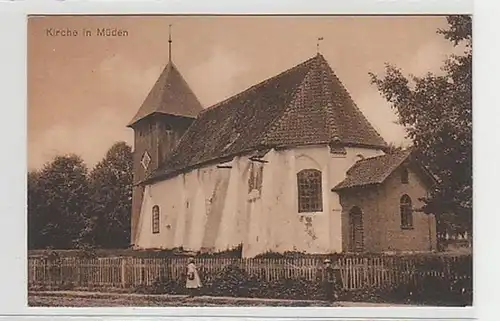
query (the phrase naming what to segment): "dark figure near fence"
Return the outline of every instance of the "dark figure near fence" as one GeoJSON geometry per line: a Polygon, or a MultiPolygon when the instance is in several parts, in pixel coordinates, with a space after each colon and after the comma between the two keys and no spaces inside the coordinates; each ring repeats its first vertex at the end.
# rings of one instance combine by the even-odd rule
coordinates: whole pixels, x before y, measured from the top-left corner
{"type": "Polygon", "coordinates": [[[339,293],[343,286],[339,266],[332,266],[331,259],[325,259],[324,264],[320,272],[320,280],[323,286],[324,291],[326,300],[332,302],[338,299],[339,293]]]}

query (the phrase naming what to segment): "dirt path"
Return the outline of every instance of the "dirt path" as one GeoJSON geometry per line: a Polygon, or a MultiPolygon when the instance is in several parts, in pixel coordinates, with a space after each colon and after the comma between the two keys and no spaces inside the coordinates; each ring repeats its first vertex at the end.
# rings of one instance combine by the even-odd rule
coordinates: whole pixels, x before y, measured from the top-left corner
{"type": "Polygon", "coordinates": [[[52,291],[48,292],[30,292],[28,296],[28,306],[52,306],[75,307],[106,307],[129,306],[139,306],[143,307],[162,306],[287,306],[291,307],[326,306],[339,306],[338,304],[334,304],[322,301],[302,300],[257,299],[253,298],[215,297],[203,296],[191,298],[184,295],[160,295],[128,294],[89,292],[52,291]]]}
{"type": "Polygon", "coordinates": [[[190,298],[184,295],[151,295],[127,293],[110,293],[66,291],[46,291],[42,292],[30,292],[28,296],[28,306],[50,306],[73,307],[107,307],[130,306],[151,307],[174,306],[269,306],[296,307],[378,307],[401,306],[408,306],[402,305],[373,303],[351,302],[339,302],[331,303],[323,301],[313,300],[292,300],[249,298],[221,297],[199,296],[201,297],[190,298]]]}

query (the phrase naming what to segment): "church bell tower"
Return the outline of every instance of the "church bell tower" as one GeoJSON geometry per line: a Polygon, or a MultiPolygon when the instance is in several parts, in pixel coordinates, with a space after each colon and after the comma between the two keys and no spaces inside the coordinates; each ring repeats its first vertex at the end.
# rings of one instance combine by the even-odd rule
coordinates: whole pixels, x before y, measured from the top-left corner
{"type": "Polygon", "coordinates": [[[133,169],[134,183],[132,199],[131,232],[131,241],[132,245],[136,244],[137,229],[145,187],[137,184],[143,180],[152,172],[160,167],[166,160],[177,145],[178,141],[197,116],[199,112],[203,109],[199,101],[175,65],[172,60],[172,39],[169,25],[169,57],[168,62],[140,108],[127,127],[133,128],[134,134],[133,169]]]}

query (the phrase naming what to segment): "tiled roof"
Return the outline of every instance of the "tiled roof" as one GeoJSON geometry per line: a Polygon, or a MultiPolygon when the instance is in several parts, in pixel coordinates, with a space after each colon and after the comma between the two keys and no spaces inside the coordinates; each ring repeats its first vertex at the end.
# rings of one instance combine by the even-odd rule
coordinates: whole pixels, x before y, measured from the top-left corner
{"type": "Polygon", "coordinates": [[[361,145],[375,147],[386,147],[385,141],[362,114],[341,82],[334,73],[323,56],[319,54],[307,62],[309,71],[295,91],[295,98],[264,138],[266,144],[275,145],[292,145],[307,144],[328,143],[335,140],[342,145],[361,145]]]}
{"type": "Polygon", "coordinates": [[[335,75],[322,55],[318,55],[276,76],[266,80],[240,93],[201,112],[181,139],[176,149],[166,163],[153,173],[153,178],[208,162],[257,149],[328,143],[335,141],[339,144],[383,148],[388,146],[359,110],[344,87],[335,75]]]}
{"type": "Polygon", "coordinates": [[[173,63],[169,62],[165,67],[137,113],[133,118],[128,125],[130,127],[142,119],[155,113],[158,113],[195,118],[203,108],[196,96],[173,63]]]}
{"type": "Polygon", "coordinates": [[[357,162],[347,171],[347,177],[340,183],[331,190],[337,191],[344,189],[363,186],[383,183],[385,179],[409,157],[411,153],[411,148],[393,153],[364,159],[357,162]]]}

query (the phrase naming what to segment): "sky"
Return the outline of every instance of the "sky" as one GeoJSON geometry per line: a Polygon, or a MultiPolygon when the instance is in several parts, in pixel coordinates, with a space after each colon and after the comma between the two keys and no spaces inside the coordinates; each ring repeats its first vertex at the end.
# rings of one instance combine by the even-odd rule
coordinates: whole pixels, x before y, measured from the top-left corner
{"type": "Polygon", "coordinates": [[[101,160],[114,142],[125,141],[133,147],[133,130],[126,127],[146,97],[168,60],[168,27],[172,23],[172,59],[204,107],[208,107],[249,87],[309,59],[317,53],[317,37],[323,37],[319,50],[347,89],[362,112],[385,139],[397,145],[406,144],[404,128],[396,124],[397,118],[390,106],[370,82],[369,71],[383,76],[385,62],[401,68],[405,73],[417,76],[439,71],[444,59],[455,51],[451,43],[435,32],[447,26],[445,17],[433,16],[325,16],[321,17],[303,16],[286,17],[256,16],[54,16],[50,17],[29,17],[28,25],[28,169],[39,168],[59,154],[79,154],[90,168],[101,160]],[[126,36],[97,36],[96,28],[116,28],[127,32],[126,36]],[[76,36],[55,35],[57,29],[78,32],[76,36]],[[83,30],[89,30],[92,34],[85,36],[83,30]]]}

